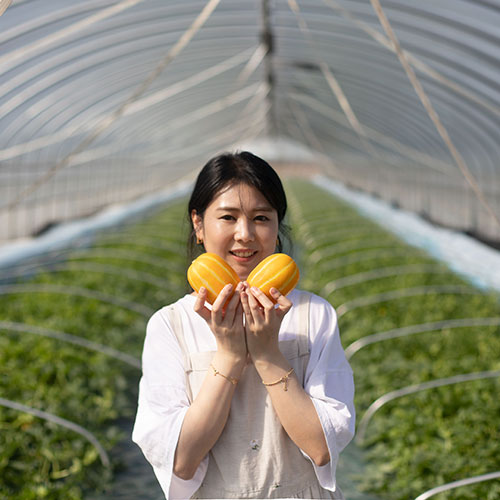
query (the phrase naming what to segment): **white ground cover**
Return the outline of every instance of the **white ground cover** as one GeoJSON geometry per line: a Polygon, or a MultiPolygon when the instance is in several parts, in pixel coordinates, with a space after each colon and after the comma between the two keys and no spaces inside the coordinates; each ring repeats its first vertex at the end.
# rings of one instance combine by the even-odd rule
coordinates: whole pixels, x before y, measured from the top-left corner
{"type": "Polygon", "coordinates": [[[486,245],[471,237],[459,232],[435,226],[413,213],[392,207],[386,202],[361,192],[352,190],[337,182],[323,176],[316,176],[313,180],[318,186],[322,187],[357,208],[360,213],[370,218],[398,236],[406,242],[416,247],[421,248],[437,259],[444,262],[454,271],[459,274],[479,288],[500,290],[500,251],[486,245]]]}

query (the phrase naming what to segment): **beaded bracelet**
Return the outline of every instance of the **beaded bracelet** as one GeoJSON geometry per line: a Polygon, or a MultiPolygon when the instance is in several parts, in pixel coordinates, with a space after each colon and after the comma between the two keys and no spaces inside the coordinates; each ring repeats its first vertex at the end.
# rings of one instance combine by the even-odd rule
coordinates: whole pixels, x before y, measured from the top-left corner
{"type": "Polygon", "coordinates": [[[291,368],[286,374],[279,379],[273,382],[269,383],[262,381],[263,385],[267,386],[271,386],[276,385],[280,383],[284,383],[283,391],[287,391],[288,389],[288,381],[289,377],[295,369],[291,368]]]}
{"type": "Polygon", "coordinates": [[[220,372],[211,364],[210,363],[210,367],[213,369],[214,375],[214,376],[219,375],[227,380],[232,384],[235,385],[238,383],[238,379],[228,376],[225,375],[220,372]]]}

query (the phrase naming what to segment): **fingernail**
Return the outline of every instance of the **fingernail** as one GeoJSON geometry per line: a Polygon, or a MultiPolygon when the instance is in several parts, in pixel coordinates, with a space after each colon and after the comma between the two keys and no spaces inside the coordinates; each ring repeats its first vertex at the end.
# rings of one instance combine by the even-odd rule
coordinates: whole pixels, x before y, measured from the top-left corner
{"type": "Polygon", "coordinates": [[[270,289],[270,293],[275,296],[279,295],[279,291],[275,288],[274,287],[270,289]]]}
{"type": "Polygon", "coordinates": [[[199,292],[200,293],[204,293],[206,291],[205,287],[200,287],[199,292]]]}

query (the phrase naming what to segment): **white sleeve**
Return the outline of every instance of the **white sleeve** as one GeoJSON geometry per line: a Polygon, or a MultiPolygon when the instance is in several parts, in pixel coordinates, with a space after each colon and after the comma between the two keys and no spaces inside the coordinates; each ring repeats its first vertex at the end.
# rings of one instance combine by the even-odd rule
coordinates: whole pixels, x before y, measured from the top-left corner
{"type": "Polygon", "coordinates": [[[310,324],[310,357],[305,379],[305,390],[311,397],[324,431],[330,455],[330,462],[323,466],[318,466],[313,463],[320,484],[323,488],[334,491],[336,487],[336,469],[340,452],[344,449],[354,436],[355,426],[354,391],[354,383],[352,370],[346,358],[341,344],[336,314],[332,306],[323,299],[317,296],[312,296],[311,301],[310,324]]]}
{"type": "Polygon", "coordinates": [[[179,478],[173,473],[174,456],[184,417],[189,407],[189,402],[186,390],[186,380],[181,348],[163,313],[158,310],[148,322],[142,357],[142,367],[143,373],[140,383],[138,409],[131,439],[138,445],[153,468],[167,499],[190,498],[199,487],[205,475],[208,463],[208,456],[204,458],[193,478],[186,481],[179,478]]]}

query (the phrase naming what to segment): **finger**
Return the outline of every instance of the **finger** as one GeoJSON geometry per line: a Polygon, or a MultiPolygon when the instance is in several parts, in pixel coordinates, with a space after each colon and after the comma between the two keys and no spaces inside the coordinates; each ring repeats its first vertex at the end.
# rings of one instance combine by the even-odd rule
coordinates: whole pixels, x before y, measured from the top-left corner
{"type": "Polygon", "coordinates": [[[233,325],[240,324],[242,325],[243,319],[243,309],[241,301],[239,301],[235,311],[233,325]]]}
{"type": "Polygon", "coordinates": [[[261,311],[262,308],[258,302],[249,291],[241,292],[245,294],[245,302],[243,303],[245,307],[244,309],[246,321],[250,329],[254,328],[257,321],[261,321],[263,318],[263,314],[261,311]]]}
{"type": "Polygon", "coordinates": [[[249,305],[251,310],[254,315],[254,318],[257,317],[260,319],[264,318],[265,315],[264,310],[265,309],[261,301],[261,299],[264,303],[266,299],[272,306],[272,302],[256,287],[251,287],[249,295],[249,305]]]}
{"type": "Polygon", "coordinates": [[[215,321],[220,323],[223,317],[224,306],[227,300],[230,296],[233,290],[233,284],[226,284],[223,288],[217,297],[212,306],[212,317],[215,321]]]}
{"type": "Polygon", "coordinates": [[[283,316],[289,311],[292,306],[292,302],[277,289],[273,287],[270,290],[271,295],[276,301],[278,305],[278,309],[283,315],[283,316]]]}
{"type": "Polygon", "coordinates": [[[227,303],[225,307],[224,313],[224,317],[228,322],[232,324],[234,320],[235,313],[237,308],[240,303],[240,293],[237,287],[233,295],[227,303]]]}
{"type": "Polygon", "coordinates": [[[255,297],[264,310],[270,310],[274,309],[275,305],[275,304],[263,291],[256,287],[252,287],[251,290],[252,295],[255,297]]]}
{"type": "Polygon", "coordinates": [[[211,312],[205,305],[206,300],[207,296],[207,291],[205,287],[201,287],[196,297],[195,303],[193,307],[194,311],[200,315],[205,321],[209,321],[211,317],[211,312]]]}
{"type": "Polygon", "coordinates": [[[249,304],[249,299],[248,295],[246,291],[242,290],[240,293],[240,295],[242,310],[245,315],[246,320],[249,324],[253,323],[253,319],[249,304]]]}

